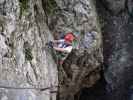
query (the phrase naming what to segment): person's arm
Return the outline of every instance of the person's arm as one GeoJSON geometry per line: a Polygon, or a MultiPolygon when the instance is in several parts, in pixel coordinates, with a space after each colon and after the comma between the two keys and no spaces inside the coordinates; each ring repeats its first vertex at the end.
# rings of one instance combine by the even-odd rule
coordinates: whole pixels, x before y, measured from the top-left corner
{"type": "Polygon", "coordinates": [[[54,43],[62,42],[66,41],[63,39],[59,39],[61,40],[53,40],[54,43]]]}
{"type": "Polygon", "coordinates": [[[70,47],[63,48],[53,47],[55,50],[63,52],[70,53],[72,50],[72,46],[68,46],[70,47]]]}

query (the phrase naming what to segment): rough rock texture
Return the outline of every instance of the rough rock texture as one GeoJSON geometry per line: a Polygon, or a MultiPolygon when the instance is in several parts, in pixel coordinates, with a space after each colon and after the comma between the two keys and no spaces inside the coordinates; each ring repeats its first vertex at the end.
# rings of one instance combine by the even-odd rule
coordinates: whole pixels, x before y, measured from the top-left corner
{"type": "Polygon", "coordinates": [[[105,5],[108,10],[110,10],[113,14],[117,14],[121,12],[125,9],[125,4],[126,0],[101,0],[105,5]]]}
{"type": "Polygon", "coordinates": [[[45,47],[45,43],[50,40],[52,39],[52,37],[46,25],[45,15],[42,7],[42,3],[41,0],[0,0],[0,100],[52,100],[56,100],[56,93],[51,93],[51,90],[56,92],[57,88],[58,87],[54,87],[54,86],[58,86],[58,78],[57,67],[49,51],[45,47]],[[49,89],[45,91],[41,91],[38,89],[14,89],[2,88],[2,86],[4,86],[16,88],[24,88],[22,87],[29,88],[44,88],[53,86],[53,88],[49,89]]]}
{"type": "Polygon", "coordinates": [[[0,0],[0,99],[3,100],[56,100],[56,91],[59,91],[59,100],[74,100],[74,96],[84,87],[90,87],[95,84],[96,81],[100,79],[100,75],[102,60],[102,50],[101,33],[99,27],[95,10],[95,4],[93,0],[32,0],[0,0]],[[72,51],[65,61],[62,66],[57,66],[55,62],[55,54],[49,49],[45,45],[48,41],[53,40],[53,36],[58,37],[59,33],[66,32],[71,32],[80,32],[79,40],[78,44],[80,48],[72,51]],[[42,91],[38,90],[41,88],[46,88],[51,86],[52,88],[42,91]],[[56,89],[59,84],[59,90],[56,89]],[[24,89],[28,87],[30,89],[24,89]]]}
{"type": "Polygon", "coordinates": [[[93,0],[56,0],[57,7],[55,7],[54,11],[53,9],[54,15],[48,14],[49,18],[47,19],[48,25],[51,30],[54,34],[54,36],[58,38],[58,37],[57,33],[68,32],[78,32],[80,33],[79,40],[79,46],[80,48],[78,50],[76,49],[72,51],[64,62],[62,66],[59,66],[59,87],[60,85],[59,92],[59,99],[62,100],[74,100],[74,96],[84,87],[90,87],[94,85],[96,81],[100,79],[100,74],[102,61],[101,36],[100,30],[98,25],[97,16],[95,10],[95,4],[93,0]]]}
{"type": "Polygon", "coordinates": [[[98,1],[100,0],[97,0],[97,6],[99,14],[99,15],[101,18],[102,25],[101,27],[103,32],[103,36],[104,44],[103,42],[104,52],[104,56],[105,60],[104,60],[106,68],[105,73],[105,75],[104,75],[107,82],[107,86],[108,94],[109,95],[107,99],[110,100],[129,100],[131,99],[125,97],[127,96],[129,97],[128,91],[130,87],[133,83],[133,61],[132,63],[133,57],[133,52],[132,54],[133,49],[132,44],[133,46],[133,18],[132,14],[133,8],[133,4],[132,0],[104,0],[101,2],[98,1]],[[109,6],[108,4],[109,2],[109,6]],[[116,5],[117,3],[117,7],[116,5]]]}

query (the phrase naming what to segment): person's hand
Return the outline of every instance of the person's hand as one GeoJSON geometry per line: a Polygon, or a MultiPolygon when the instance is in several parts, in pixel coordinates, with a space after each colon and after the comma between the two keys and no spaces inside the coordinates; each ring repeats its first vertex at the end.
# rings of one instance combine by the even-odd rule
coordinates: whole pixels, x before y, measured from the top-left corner
{"type": "Polygon", "coordinates": [[[50,48],[53,48],[53,42],[51,40],[48,44],[49,49],[50,48]]]}

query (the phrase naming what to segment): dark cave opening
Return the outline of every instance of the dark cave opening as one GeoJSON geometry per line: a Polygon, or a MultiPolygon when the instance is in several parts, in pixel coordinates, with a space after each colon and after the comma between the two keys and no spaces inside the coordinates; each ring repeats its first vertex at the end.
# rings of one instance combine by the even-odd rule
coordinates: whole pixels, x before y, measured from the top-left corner
{"type": "Polygon", "coordinates": [[[105,87],[106,83],[106,82],[103,76],[103,73],[101,73],[101,77],[102,76],[100,80],[98,81],[97,82],[93,87],[89,88],[83,88],[81,91],[81,93],[79,99],[79,100],[108,100],[106,99],[105,99],[106,91],[105,87]]]}
{"type": "MultiPolygon", "coordinates": [[[[83,88],[80,92],[80,94],[79,99],[76,98],[75,100],[133,100],[133,86],[130,86],[126,92],[126,89],[123,97],[122,95],[122,99],[116,99],[118,95],[114,93],[109,93],[106,88],[107,84],[103,76],[93,87],[89,88],[83,88]]],[[[121,96],[120,94],[119,96],[121,96]]]]}

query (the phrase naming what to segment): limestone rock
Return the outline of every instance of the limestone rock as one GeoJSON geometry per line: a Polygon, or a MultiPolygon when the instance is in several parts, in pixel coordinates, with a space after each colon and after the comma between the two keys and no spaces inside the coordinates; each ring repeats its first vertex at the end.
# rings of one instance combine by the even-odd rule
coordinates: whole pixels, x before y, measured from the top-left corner
{"type": "Polygon", "coordinates": [[[57,6],[59,6],[55,10],[55,11],[54,15],[49,15],[48,20],[48,25],[54,35],[58,37],[61,33],[72,32],[79,32],[80,34],[78,41],[79,41],[79,49],[74,49],[64,62],[62,66],[59,66],[59,87],[60,85],[59,92],[59,99],[62,100],[74,100],[74,95],[78,93],[81,89],[85,87],[89,87],[93,86],[96,82],[96,81],[100,79],[100,72],[102,68],[101,67],[103,57],[102,56],[102,51],[101,44],[102,46],[101,37],[101,33],[99,27],[100,29],[97,19],[97,15],[95,9],[95,2],[92,0],[56,0],[57,6]]]}
{"type": "Polygon", "coordinates": [[[83,87],[90,87],[94,85],[96,81],[100,79],[101,64],[103,60],[102,53],[102,40],[101,33],[97,19],[97,15],[95,9],[95,2],[92,0],[1,0],[0,3],[0,100],[27,100],[56,100],[57,91],[59,94],[59,100],[74,100],[74,95],[78,93],[83,87]],[[53,56],[56,56],[45,44],[49,41],[57,37],[52,36],[60,36],[60,32],[61,33],[71,32],[81,32],[78,41],[79,49],[74,49],[64,62],[62,66],[57,66],[57,65],[53,56]],[[46,88],[51,86],[52,88],[42,91],[38,90],[41,88],[46,88]],[[23,88],[30,88],[28,89],[21,89],[23,88]],[[2,86],[6,86],[3,89],[2,86]]]}
{"type": "Polygon", "coordinates": [[[0,99],[3,100],[45,100],[56,100],[56,93],[51,93],[51,89],[53,91],[57,91],[58,81],[58,73],[56,65],[49,51],[46,49],[45,44],[46,43],[53,38],[46,24],[45,15],[44,11],[42,7],[42,3],[41,0],[8,0],[4,0],[0,1],[0,28],[1,26],[0,35],[0,88],[0,99]],[[47,88],[48,87],[54,87],[43,92],[36,88],[47,88]],[[14,88],[34,88],[36,89],[12,89],[14,88]],[[6,88],[2,87],[2,86],[8,87],[6,88]]]}

